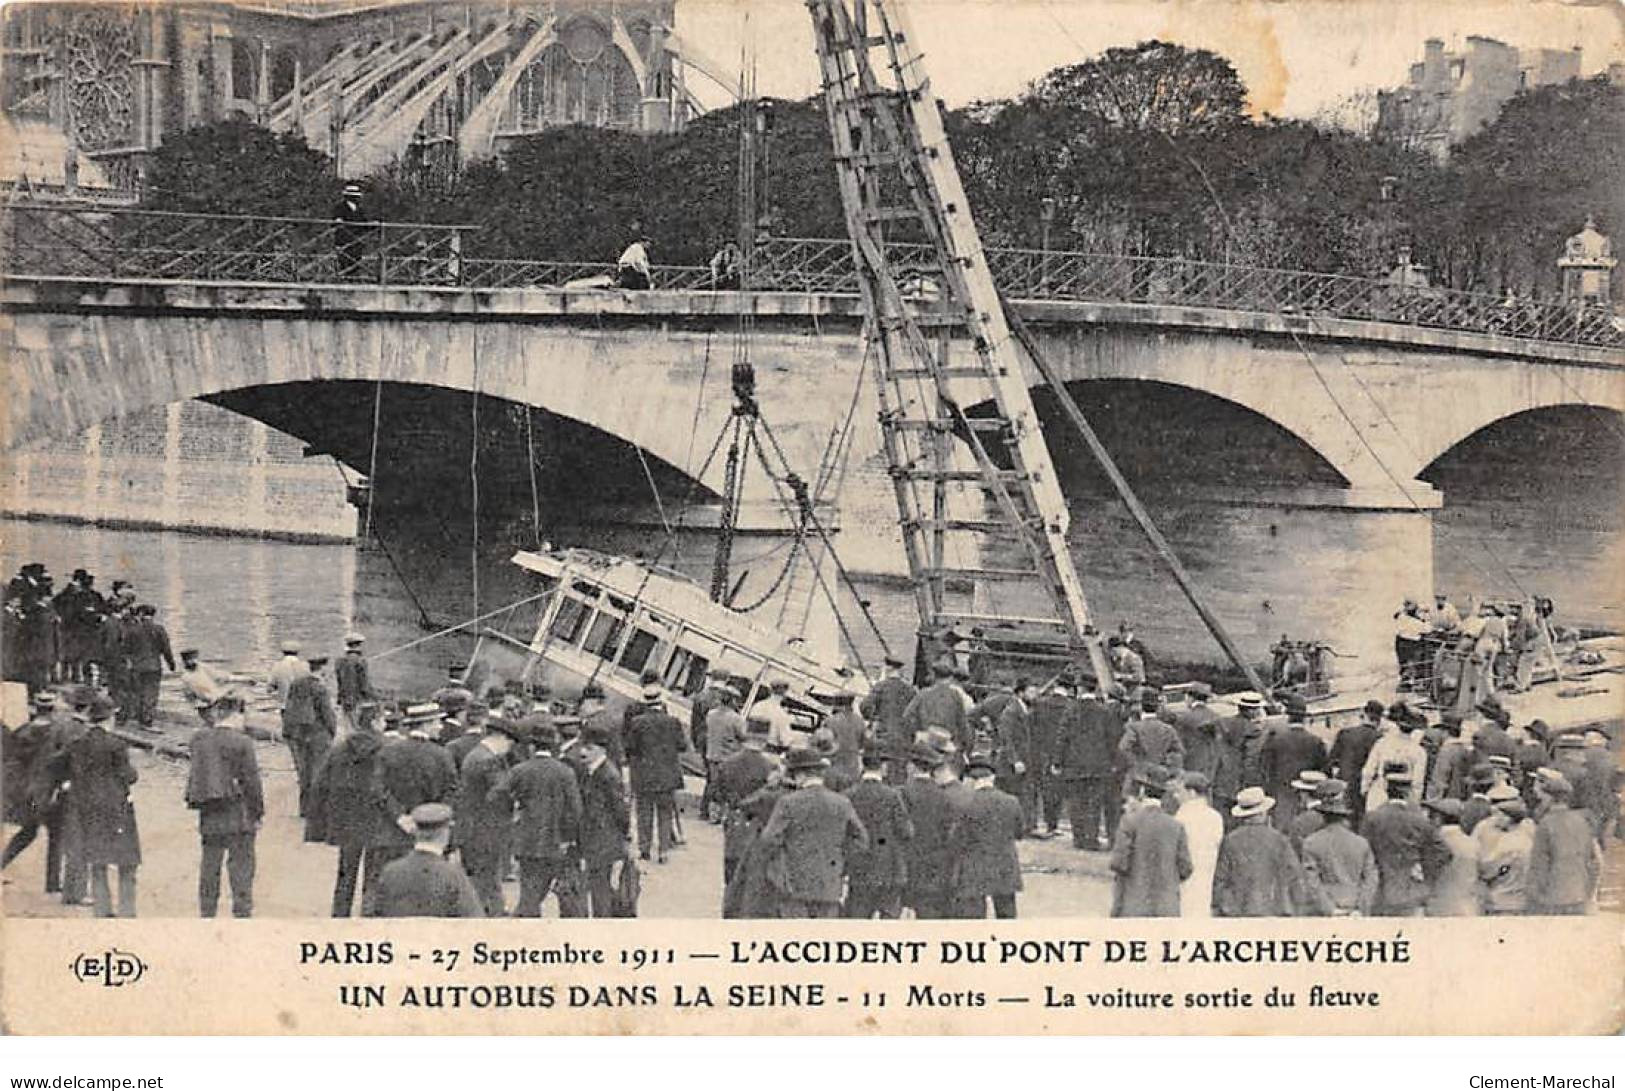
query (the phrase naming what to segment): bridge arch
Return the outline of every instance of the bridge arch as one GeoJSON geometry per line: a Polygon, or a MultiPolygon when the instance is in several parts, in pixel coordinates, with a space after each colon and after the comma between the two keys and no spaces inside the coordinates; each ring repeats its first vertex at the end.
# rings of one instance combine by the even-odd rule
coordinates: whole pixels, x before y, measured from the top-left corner
{"type": "MultiPolygon", "coordinates": [[[[1154,485],[1163,481],[1243,487],[1316,485],[1334,488],[1347,487],[1348,479],[1309,438],[1257,408],[1196,385],[1156,379],[1074,379],[1065,384],[1105,446],[1129,477],[1154,485]]],[[[1081,439],[1072,432],[1047,385],[1033,388],[1034,400],[1059,461],[1094,475],[1093,461],[1081,439]]]]}
{"type": "MultiPolygon", "coordinates": [[[[706,343],[697,338],[691,347],[676,339],[659,356],[640,350],[624,332],[552,328],[502,323],[415,321],[380,322],[328,316],[314,322],[301,315],[233,318],[17,313],[5,339],[12,386],[4,447],[19,448],[49,437],[71,437],[104,420],[193,398],[214,401],[317,444],[343,420],[334,454],[360,471],[366,468],[376,383],[385,383],[384,404],[388,410],[392,389],[436,391],[432,412],[469,422],[474,390],[493,411],[504,405],[527,406],[539,414],[533,424],[566,428],[600,454],[644,452],[656,477],[666,485],[688,479],[681,467],[698,465],[729,414],[725,368],[711,369],[718,396],[701,400],[696,382],[706,370],[706,343]],[[300,420],[320,410],[322,428],[300,420]]],[[[721,491],[722,459],[714,459],[703,484],[707,503],[721,491]]]]}
{"type": "Polygon", "coordinates": [[[200,399],[259,421],[306,443],[308,453],[333,457],[370,481],[375,497],[387,503],[438,506],[446,516],[471,512],[475,477],[484,511],[527,510],[535,498],[551,511],[566,506],[614,506],[632,510],[653,506],[652,488],[670,505],[715,503],[717,494],[659,455],[641,451],[634,442],[558,412],[481,391],[476,408],[471,392],[460,388],[394,381],[304,380],[223,391],[200,399]]]}
{"type": "Polygon", "coordinates": [[[1625,384],[1615,370],[1568,369],[1568,376],[1555,367],[1523,376],[1519,383],[1477,383],[1469,396],[1453,400],[1440,399],[1432,408],[1432,427],[1416,433],[1414,476],[1425,478],[1448,454],[1482,434],[1526,415],[1569,412],[1579,419],[1598,413],[1613,419],[1616,428],[1625,428],[1625,384]]]}

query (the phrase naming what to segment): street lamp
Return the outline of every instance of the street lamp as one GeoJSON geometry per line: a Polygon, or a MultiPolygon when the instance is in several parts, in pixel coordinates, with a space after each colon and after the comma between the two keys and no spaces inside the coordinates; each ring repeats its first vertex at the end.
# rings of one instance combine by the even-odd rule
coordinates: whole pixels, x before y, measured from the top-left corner
{"type": "Polygon", "coordinates": [[[1056,212],[1056,200],[1052,197],[1047,196],[1041,199],[1040,215],[1041,227],[1041,248],[1040,289],[1044,291],[1048,289],[1048,273],[1051,230],[1056,212]]]}

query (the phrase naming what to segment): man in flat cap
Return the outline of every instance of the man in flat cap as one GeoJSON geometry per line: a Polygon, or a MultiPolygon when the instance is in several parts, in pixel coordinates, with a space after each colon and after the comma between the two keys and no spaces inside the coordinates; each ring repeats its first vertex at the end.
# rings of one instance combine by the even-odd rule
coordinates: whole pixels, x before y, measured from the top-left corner
{"type": "Polygon", "coordinates": [[[453,808],[441,803],[427,803],[415,808],[409,816],[414,838],[413,850],[385,866],[378,880],[376,895],[365,914],[372,917],[423,917],[476,918],[484,916],[481,902],[468,876],[457,865],[445,859],[453,818],[453,808]]]}
{"type": "Polygon", "coordinates": [[[330,696],[321,674],[328,660],[326,656],[314,656],[306,659],[307,670],[290,680],[282,714],[282,735],[292,754],[299,788],[298,816],[308,817],[310,790],[316,770],[336,734],[336,724],[330,696]]]}
{"type": "MultiPolygon", "coordinates": [[[[397,732],[385,732],[385,744],[379,754],[378,762],[384,788],[406,814],[424,803],[435,802],[454,804],[458,784],[458,769],[448,749],[432,740],[440,721],[443,711],[431,701],[410,704],[396,716],[397,732]]],[[[392,835],[396,849],[402,853],[412,845],[410,831],[400,826],[392,835]]]]}
{"type": "Polygon", "coordinates": [[[1474,829],[1472,836],[1478,847],[1480,880],[1484,885],[1483,907],[1486,915],[1516,915],[1525,913],[1528,905],[1528,871],[1535,835],[1535,824],[1528,819],[1526,805],[1519,791],[1508,784],[1491,788],[1489,795],[1493,812],[1474,829]]]}
{"type": "Polygon", "coordinates": [[[1184,769],[1201,772],[1211,783],[1219,765],[1218,740],[1219,716],[1207,705],[1213,695],[1211,687],[1202,682],[1193,682],[1187,689],[1187,703],[1173,716],[1173,725],[1181,741],[1184,769]]]}
{"type": "Polygon", "coordinates": [[[375,702],[378,698],[371,685],[366,657],[363,653],[365,637],[357,632],[351,632],[344,637],[345,651],[336,663],[334,670],[338,704],[351,728],[355,727],[355,709],[364,702],[375,702]]]}
{"type": "MultiPolygon", "coordinates": [[[[707,724],[710,712],[721,703],[727,690],[731,689],[729,672],[721,667],[713,667],[708,671],[706,685],[692,698],[689,729],[691,742],[696,751],[703,754],[706,749],[707,724]]],[[[701,818],[708,817],[707,804],[702,800],[701,818]]]]}
{"type": "Polygon", "coordinates": [[[487,733],[487,721],[490,714],[489,705],[475,699],[454,714],[448,714],[442,706],[436,728],[437,740],[442,744],[458,771],[471,751],[477,746],[487,733]]]}
{"type": "Polygon", "coordinates": [[[1122,801],[1117,766],[1122,725],[1115,708],[1087,689],[1069,699],[1070,707],[1059,732],[1051,762],[1051,770],[1062,786],[1074,848],[1094,852],[1111,846],[1115,841],[1122,801]]]}
{"type": "Polygon", "coordinates": [[[1433,882],[1451,858],[1450,848],[1419,806],[1410,799],[1415,776],[1411,762],[1389,761],[1380,774],[1386,783],[1385,801],[1367,811],[1360,833],[1370,844],[1379,868],[1379,891],[1372,913],[1381,916],[1422,916],[1433,882]]]}
{"type": "Polygon", "coordinates": [[[1587,813],[1572,807],[1573,786],[1561,771],[1543,767],[1536,775],[1536,793],[1541,807],[1532,845],[1527,877],[1528,912],[1537,915],[1579,915],[1593,911],[1601,869],[1601,852],[1587,813]]]}
{"type": "MultiPolygon", "coordinates": [[[[579,866],[578,846],[583,805],[575,773],[554,755],[559,737],[551,721],[539,715],[528,718],[526,731],[533,748],[531,756],[508,772],[503,788],[517,810],[511,847],[519,868],[520,890],[515,917],[539,917],[548,893],[566,878],[566,869],[579,866]]],[[[580,907],[561,887],[559,897],[560,917],[569,916],[580,907]]]]}
{"type": "Polygon", "coordinates": [[[868,847],[868,836],[850,801],[823,784],[828,762],[812,748],[798,747],[790,751],[785,760],[785,775],[795,789],[778,801],[760,836],[761,846],[769,853],[781,853],[785,867],[785,884],[779,906],[781,918],[826,918],[839,917],[848,858],[868,847]]]}
{"type": "Polygon", "coordinates": [[[994,723],[992,739],[996,787],[1019,801],[1024,818],[1023,837],[1032,834],[1036,826],[1037,782],[1039,769],[1035,762],[1032,732],[1032,703],[1036,699],[1037,687],[1030,679],[1019,678],[1012,684],[1008,699],[1003,702],[994,723]]]}
{"type": "Polygon", "coordinates": [[[1181,915],[1181,884],[1193,874],[1188,834],[1183,824],[1164,809],[1162,805],[1173,773],[1165,766],[1143,763],[1132,775],[1135,803],[1120,824],[1109,864],[1115,877],[1111,915],[1115,917],[1172,917],[1181,915]]]}
{"type": "Polygon", "coordinates": [[[709,709],[701,727],[700,747],[705,759],[707,771],[706,784],[700,807],[702,818],[709,817],[720,823],[724,806],[717,803],[716,782],[722,767],[743,748],[746,731],[746,721],[739,711],[743,694],[725,679],[715,679],[709,692],[709,709]]]}
{"type": "Polygon", "coordinates": [[[1317,802],[1317,812],[1323,820],[1323,826],[1303,838],[1301,856],[1305,878],[1305,911],[1312,915],[1346,917],[1369,916],[1375,904],[1380,881],[1377,863],[1368,841],[1351,828],[1353,808],[1342,781],[1333,780],[1325,782],[1332,787],[1317,802]]]}
{"type": "Polygon", "coordinates": [[[909,775],[908,749],[912,742],[912,732],[905,728],[903,716],[917,694],[916,688],[902,676],[903,660],[888,654],[883,661],[883,675],[862,699],[858,710],[868,723],[871,733],[894,759],[887,767],[887,782],[895,786],[903,785],[909,775]]]}
{"type": "Polygon", "coordinates": [[[264,815],[263,786],[253,743],[244,732],[245,702],[234,694],[221,694],[204,713],[206,726],[193,733],[188,749],[190,759],[185,797],[187,806],[197,811],[202,846],[198,890],[200,916],[214,918],[218,907],[222,864],[230,881],[233,917],[252,917],[256,837],[264,815]]]}
{"type": "Polygon", "coordinates": [[[269,673],[269,682],[274,693],[279,710],[285,708],[290,687],[294,679],[306,673],[309,669],[301,655],[301,644],[297,639],[285,638],[280,643],[281,657],[272,667],[269,673]]]}
{"type": "Polygon", "coordinates": [[[826,773],[826,784],[832,791],[843,792],[858,782],[863,771],[862,756],[866,731],[864,720],[852,709],[857,695],[847,689],[820,695],[832,710],[820,725],[819,735],[829,740],[830,748],[827,756],[831,764],[826,773]]]}

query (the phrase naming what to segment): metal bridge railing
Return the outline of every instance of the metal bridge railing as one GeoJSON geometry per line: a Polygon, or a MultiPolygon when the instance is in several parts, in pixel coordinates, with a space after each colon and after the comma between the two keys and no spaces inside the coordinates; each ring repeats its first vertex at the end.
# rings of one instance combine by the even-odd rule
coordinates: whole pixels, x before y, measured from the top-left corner
{"type": "Polygon", "coordinates": [[[301,283],[363,282],[384,285],[461,284],[463,240],[470,228],[462,225],[391,223],[341,223],[329,220],[190,214],[128,209],[70,207],[15,203],[5,211],[3,263],[7,274],[76,279],[301,283]]]}
{"type": "MultiPolygon", "coordinates": [[[[309,284],[360,283],[394,286],[452,286],[480,290],[606,283],[614,277],[614,263],[471,256],[466,245],[479,229],[469,225],[394,223],[342,224],[329,220],[189,214],[94,206],[15,201],[5,209],[0,254],[7,275],[97,280],[223,281],[309,284]]],[[[1386,280],[1168,258],[1002,248],[987,253],[995,279],[1007,297],[1019,299],[1157,304],[1384,322],[1526,339],[1613,347],[1625,344],[1625,322],[1610,309],[1395,284],[1386,280]]],[[[747,290],[840,294],[859,291],[847,240],[778,238],[756,244],[747,290]]],[[[704,266],[656,266],[652,273],[656,289],[704,291],[717,287],[704,266]]],[[[930,251],[923,246],[895,244],[891,257],[899,269],[913,269],[924,294],[932,275],[930,251]]]]}

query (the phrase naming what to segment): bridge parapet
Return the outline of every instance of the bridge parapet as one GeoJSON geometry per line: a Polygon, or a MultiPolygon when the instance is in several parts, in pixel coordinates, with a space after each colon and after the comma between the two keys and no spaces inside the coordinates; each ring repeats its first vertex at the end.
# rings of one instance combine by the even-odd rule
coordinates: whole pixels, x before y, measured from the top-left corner
{"type": "MultiPolygon", "coordinates": [[[[334,221],[154,212],[146,210],[19,203],[5,211],[3,253],[6,276],[59,280],[221,282],[319,285],[348,283],[481,290],[557,287],[614,275],[614,263],[484,255],[478,252],[478,228],[471,225],[396,223],[341,224],[334,221]]],[[[1290,322],[1322,319],[1463,332],[1518,341],[1613,348],[1625,345],[1625,319],[1606,308],[1414,286],[1338,274],[1240,266],[1185,259],[997,248],[986,253],[989,266],[1006,297],[1023,300],[1143,305],[1277,315],[1290,322]]],[[[658,289],[697,291],[739,287],[751,292],[857,294],[848,242],[824,239],[769,239],[759,244],[743,286],[718,283],[704,266],[656,266],[653,280],[658,289]]],[[[933,294],[926,248],[896,243],[895,264],[918,269],[919,300],[927,305],[933,294]]]]}

